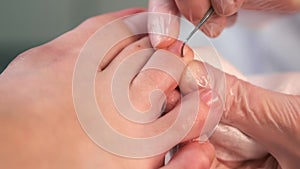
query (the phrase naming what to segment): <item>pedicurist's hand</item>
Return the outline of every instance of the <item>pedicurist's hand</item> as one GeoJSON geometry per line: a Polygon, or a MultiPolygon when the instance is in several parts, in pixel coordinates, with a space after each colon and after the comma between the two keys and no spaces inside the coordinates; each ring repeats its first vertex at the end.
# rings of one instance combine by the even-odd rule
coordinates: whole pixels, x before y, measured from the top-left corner
{"type": "Polygon", "coordinates": [[[153,169],[162,168],[166,169],[189,168],[209,168],[214,156],[214,147],[209,143],[200,144],[189,140],[199,136],[209,109],[202,100],[192,99],[197,93],[181,98],[176,88],[185,63],[191,60],[189,53],[183,58],[178,57],[176,45],[171,47],[167,50],[153,50],[150,44],[149,38],[141,35],[133,35],[132,30],[127,26],[135,19],[127,20],[125,24],[122,19],[112,22],[116,19],[141,12],[141,9],[130,9],[91,18],[69,32],[44,45],[31,49],[19,55],[0,76],[0,168],[21,168],[25,169],[50,168],[62,169],[113,168],[119,169],[128,168],[132,169],[137,168],[153,169]],[[195,119],[191,118],[181,124],[174,125],[176,130],[165,130],[171,127],[179,113],[187,113],[182,117],[189,117],[188,112],[193,105],[203,105],[195,108],[195,119]],[[185,142],[184,146],[176,153],[168,164],[164,166],[164,157],[167,151],[180,142],[185,142]],[[164,65],[168,68],[176,68],[175,72],[170,69],[171,75],[158,69],[150,68],[164,65]],[[166,133],[170,136],[155,142],[155,136],[159,137],[161,133],[166,133]],[[174,62],[167,62],[160,57],[165,57],[171,61],[176,58],[174,62]],[[187,131],[186,135],[178,135],[183,131],[187,131]],[[121,98],[129,99],[122,102],[121,98]],[[129,114],[120,114],[122,111],[129,114]],[[140,119],[143,123],[138,123],[140,119]],[[126,101],[130,101],[128,105],[126,101]]]}
{"type": "Polygon", "coordinates": [[[227,0],[149,0],[149,12],[153,12],[162,13],[161,15],[156,15],[153,17],[149,17],[148,21],[149,27],[149,32],[152,32],[151,38],[151,42],[154,47],[159,48],[163,48],[171,44],[174,42],[179,33],[179,18],[181,14],[191,22],[195,25],[197,25],[211,5],[215,10],[215,14],[200,28],[207,36],[212,37],[217,37],[223,31],[226,26],[230,26],[234,24],[237,18],[237,14],[240,9],[261,10],[270,12],[281,13],[291,13],[300,10],[300,1],[298,0],[227,0]],[[168,35],[170,36],[163,36],[168,35]]]}
{"type": "MultiPolygon", "coordinates": [[[[161,15],[154,15],[153,17],[149,17],[148,22],[148,26],[149,32],[153,32],[150,37],[152,45],[156,48],[163,48],[168,46],[174,42],[177,37],[179,33],[180,20],[179,18],[181,14],[183,15],[191,22],[196,26],[202,18],[210,7],[211,5],[210,0],[149,0],[148,12],[161,13],[161,15]],[[170,36],[164,36],[168,34],[170,36]]],[[[219,15],[215,13],[200,29],[209,37],[217,37],[223,30],[226,26],[230,26],[234,23],[236,19],[236,15],[229,16],[219,15]]]]}
{"type": "MultiPolygon", "coordinates": [[[[300,117],[300,95],[290,95],[279,93],[258,87],[237,78],[229,74],[225,74],[226,83],[225,98],[225,107],[221,121],[222,125],[216,131],[211,140],[218,150],[225,150],[229,153],[218,156],[219,161],[215,161],[215,167],[218,168],[297,168],[300,164],[299,160],[300,156],[300,135],[299,137],[300,127],[299,123],[300,117]],[[240,141],[234,139],[231,144],[223,140],[231,140],[224,137],[230,136],[238,138],[241,136],[240,141]],[[255,145],[251,143],[243,142],[245,140],[253,140],[258,143],[255,145]],[[241,157],[235,161],[229,156],[241,157]],[[250,144],[254,149],[244,147],[250,144]],[[246,135],[242,136],[239,132],[240,131],[246,135]],[[269,152],[266,154],[262,153],[265,151],[269,152]],[[235,148],[240,146],[240,150],[235,148]],[[254,148],[262,147],[258,150],[254,148]],[[244,137],[251,137],[249,139],[244,137]]],[[[223,73],[219,70],[209,65],[199,61],[193,61],[185,68],[193,73],[184,73],[181,83],[181,88],[184,93],[199,90],[211,90],[206,86],[200,86],[194,83],[194,79],[203,81],[216,82],[219,75],[223,73]],[[208,72],[213,72],[208,75],[208,72]]]]}

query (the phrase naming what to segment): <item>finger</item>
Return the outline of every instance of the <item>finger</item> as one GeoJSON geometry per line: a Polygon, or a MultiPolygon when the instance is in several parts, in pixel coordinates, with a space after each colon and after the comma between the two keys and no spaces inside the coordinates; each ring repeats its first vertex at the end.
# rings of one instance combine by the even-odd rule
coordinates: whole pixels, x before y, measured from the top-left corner
{"type": "Polygon", "coordinates": [[[179,19],[179,13],[175,3],[174,0],[149,0],[149,12],[152,12],[149,14],[148,23],[148,28],[150,35],[151,42],[154,48],[163,49],[168,47],[173,43],[175,42],[178,36],[179,32],[179,28],[180,24],[179,19]]]}
{"type": "MultiPolygon", "coordinates": [[[[277,138],[289,138],[289,132],[296,128],[300,116],[298,111],[299,109],[300,97],[278,93],[255,86],[247,82],[230,75],[226,75],[226,100],[225,104],[226,108],[223,115],[223,119],[224,123],[234,126],[261,143],[265,143],[268,145],[264,145],[270,150],[270,143],[276,142],[280,145],[285,145],[283,140],[277,138]],[[274,132],[272,136],[263,134],[267,131],[270,131],[274,132]],[[284,130],[288,133],[280,133],[284,130]],[[242,121],[242,119],[247,119],[247,121],[242,121]]],[[[292,149],[293,144],[290,144],[292,149]]]]}
{"type": "Polygon", "coordinates": [[[193,23],[200,20],[203,17],[206,12],[210,7],[210,2],[206,0],[175,0],[176,3],[178,8],[181,13],[182,14],[189,20],[193,23]]]}
{"type": "MultiPolygon", "coordinates": [[[[216,14],[213,14],[200,29],[208,36],[211,37],[215,37],[219,36],[226,26],[227,22],[227,17],[223,16],[220,16],[216,14]]],[[[199,22],[200,20],[197,22],[193,24],[195,24],[199,22]]]]}
{"type": "Polygon", "coordinates": [[[252,159],[259,159],[264,157],[268,155],[268,153],[264,147],[258,143],[248,136],[243,133],[238,129],[231,126],[220,123],[214,133],[210,139],[210,142],[215,146],[218,159],[222,160],[223,161],[246,161],[252,159]]]}
{"type": "Polygon", "coordinates": [[[185,95],[192,92],[197,90],[201,91],[202,90],[203,91],[211,88],[209,85],[209,75],[206,66],[206,64],[202,62],[198,62],[192,61],[194,62],[189,63],[184,72],[182,75],[180,82],[180,86],[181,92],[185,95]]]}
{"type": "Polygon", "coordinates": [[[207,142],[205,143],[191,142],[183,147],[175,154],[167,165],[161,168],[162,169],[176,169],[180,168],[191,169],[209,169],[213,161],[214,157],[214,149],[213,145],[207,142]]]}
{"type": "Polygon", "coordinates": [[[227,18],[226,27],[230,27],[234,25],[236,22],[238,17],[238,13],[236,13],[228,17],[227,18]]]}
{"type": "MultiPolygon", "coordinates": [[[[284,140],[276,139],[278,137],[288,137],[288,134],[281,134],[282,129],[292,129],[297,128],[297,121],[300,117],[298,112],[299,108],[300,97],[282,94],[270,91],[253,85],[245,81],[238,79],[230,74],[225,74],[226,83],[224,112],[223,113],[222,122],[237,128],[260,143],[281,142],[284,140]],[[264,131],[270,131],[275,132],[272,136],[266,135],[264,131]]],[[[209,79],[218,79],[221,71],[211,66],[210,69],[215,69],[213,74],[209,74],[209,79]]],[[[200,67],[204,65],[195,61],[196,62],[188,65],[198,64],[200,67]]],[[[265,145],[268,148],[271,144],[265,145]]],[[[284,145],[282,142],[278,145],[284,145]]],[[[198,71],[202,69],[197,68],[198,71]]]]}
{"type": "Polygon", "coordinates": [[[205,102],[208,107],[208,114],[201,130],[201,135],[200,139],[205,141],[207,139],[212,135],[216,127],[220,121],[222,116],[223,110],[223,104],[224,96],[223,96],[225,84],[224,78],[224,74],[215,71],[209,64],[197,61],[194,61],[189,63],[184,72],[181,78],[179,86],[184,95],[192,92],[199,91],[201,99],[205,102]],[[211,74],[215,75],[217,78],[214,79],[210,78],[211,74]]]}
{"type": "MultiPolygon", "coordinates": [[[[189,20],[195,25],[197,25],[203,17],[211,5],[209,1],[203,0],[188,0],[186,1],[176,0],[177,5],[181,13],[189,20]]],[[[220,16],[216,14],[213,15],[213,16],[209,18],[205,24],[203,25],[201,29],[207,36],[212,37],[216,37],[222,32],[226,25],[226,17],[224,16],[220,16]]]]}
{"type": "Polygon", "coordinates": [[[212,5],[215,10],[216,13],[221,16],[228,16],[233,15],[233,14],[238,12],[238,11],[241,7],[243,4],[244,0],[211,0],[212,5]]]}

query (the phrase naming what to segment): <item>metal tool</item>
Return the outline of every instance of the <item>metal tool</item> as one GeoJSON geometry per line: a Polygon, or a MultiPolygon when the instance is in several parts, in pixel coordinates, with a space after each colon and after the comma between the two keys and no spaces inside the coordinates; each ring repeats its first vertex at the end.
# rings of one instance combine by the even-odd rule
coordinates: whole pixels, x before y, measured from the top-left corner
{"type": "Polygon", "coordinates": [[[213,7],[210,7],[208,11],[206,12],[204,16],[192,31],[185,40],[181,48],[181,57],[183,57],[183,51],[186,44],[190,39],[198,30],[209,18],[213,15],[214,11],[213,7]]]}

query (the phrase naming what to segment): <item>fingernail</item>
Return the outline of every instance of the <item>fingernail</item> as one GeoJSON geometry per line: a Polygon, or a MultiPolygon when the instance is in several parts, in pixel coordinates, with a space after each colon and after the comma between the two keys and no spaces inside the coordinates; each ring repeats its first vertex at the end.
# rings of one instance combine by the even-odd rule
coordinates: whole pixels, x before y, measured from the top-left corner
{"type": "Polygon", "coordinates": [[[197,61],[191,61],[188,66],[185,70],[181,78],[180,85],[180,89],[183,93],[184,94],[197,90],[204,90],[208,88],[209,88],[209,77],[204,63],[197,61]]]}
{"type": "MultiPolygon", "coordinates": [[[[150,40],[153,47],[159,49],[164,49],[170,46],[176,39],[171,36],[169,36],[165,33],[164,32],[166,31],[160,30],[155,30],[157,31],[152,31],[152,33],[150,33],[150,40]],[[163,33],[158,33],[158,32],[162,32],[163,33]]],[[[155,28],[150,28],[153,29],[155,28]]]]}
{"type": "Polygon", "coordinates": [[[151,43],[154,48],[159,48],[160,45],[159,45],[161,41],[160,38],[161,40],[161,36],[156,34],[150,34],[150,39],[151,43]]]}

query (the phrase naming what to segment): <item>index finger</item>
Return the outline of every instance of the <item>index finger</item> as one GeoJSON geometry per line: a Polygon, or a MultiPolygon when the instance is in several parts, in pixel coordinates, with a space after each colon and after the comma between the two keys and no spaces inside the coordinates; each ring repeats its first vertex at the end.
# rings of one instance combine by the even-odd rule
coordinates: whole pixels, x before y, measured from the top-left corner
{"type": "Polygon", "coordinates": [[[150,34],[150,39],[152,44],[154,48],[163,49],[167,48],[168,47],[175,42],[177,37],[178,37],[179,32],[180,24],[179,12],[175,3],[174,0],[149,0],[149,10],[150,14],[148,20],[148,30],[150,34]]]}

